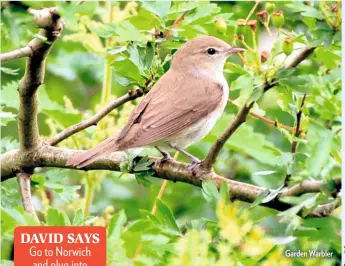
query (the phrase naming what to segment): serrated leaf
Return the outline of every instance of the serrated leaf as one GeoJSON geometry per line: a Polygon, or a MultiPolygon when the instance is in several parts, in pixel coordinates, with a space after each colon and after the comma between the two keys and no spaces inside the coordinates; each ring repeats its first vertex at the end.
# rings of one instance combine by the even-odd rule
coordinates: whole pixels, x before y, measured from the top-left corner
{"type": "Polygon", "coordinates": [[[156,215],[162,222],[164,224],[175,231],[180,233],[180,230],[177,224],[173,214],[170,208],[163,202],[159,199],[156,199],[157,209],[157,211],[156,215]]]}
{"type": "Polygon", "coordinates": [[[118,26],[115,31],[116,35],[118,35],[117,41],[119,42],[132,41],[141,42],[147,40],[149,40],[149,38],[144,35],[135,27],[129,21],[123,20],[118,26]]]}
{"type": "Polygon", "coordinates": [[[56,209],[52,208],[50,208],[47,213],[46,220],[47,225],[52,226],[61,226],[70,225],[70,222],[66,214],[63,213],[56,209]]]}
{"type": "Polygon", "coordinates": [[[143,1],[141,7],[161,17],[163,17],[167,15],[169,11],[171,5],[171,1],[143,1]]]}
{"type": "Polygon", "coordinates": [[[19,105],[18,85],[18,82],[16,81],[12,81],[3,86],[2,87],[1,92],[1,96],[0,101],[1,105],[11,108],[18,109],[19,105]]]}

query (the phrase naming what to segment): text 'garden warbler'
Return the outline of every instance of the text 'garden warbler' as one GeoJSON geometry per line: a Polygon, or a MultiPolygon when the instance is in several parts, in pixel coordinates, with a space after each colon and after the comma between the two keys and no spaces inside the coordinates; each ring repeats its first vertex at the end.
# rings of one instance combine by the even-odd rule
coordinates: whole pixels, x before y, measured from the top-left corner
{"type": "Polygon", "coordinates": [[[188,41],[174,54],[171,67],[157,82],[131,114],[128,122],[119,134],[105,140],[93,148],[83,153],[73,156],[66,164],[81,168],[91,163],[100,157],[112,152],[147,146],[155,146],[163,155],[161,162],[170,158],[167,150],[172,148],[182,153],[191,159],[194,165],[200,163],[199,159],[183,150],[193,143],[203,138],[213,127],[224,110],[228,99],[229,91],[228,85],[222,71],[227,58],[233,54],[244,51],[244,49],[232,47],[225,42],[217,38],[209,36],[202,36],[188,41]]]}

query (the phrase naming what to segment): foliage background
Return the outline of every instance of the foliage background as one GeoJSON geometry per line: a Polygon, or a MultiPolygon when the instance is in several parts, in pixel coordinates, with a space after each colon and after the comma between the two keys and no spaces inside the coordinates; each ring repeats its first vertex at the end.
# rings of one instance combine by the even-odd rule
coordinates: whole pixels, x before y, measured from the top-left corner
{"type": "MultiPolygon", "coordinates": [[[[340,207],[330,217],[307,219],[296,217],[294,209],[281,213],[267,208],[241,203],[226,203],[211,184],[205,184],[203,190],[184,183],[169,183],[162,202],[158,201],[158,212],[155,217],[149,214],[162,181],[151,178],[140,178],[124,173],[97,171],[87,173],[68,170],[38,169],[32,180],[35,206],[41,220],[50,225],[83,224],[103,225],[108,227],[109,247],[108,261],[121,265],[132,261],[138,265],[229,265],[229,261],[241,261],[243,265],[275,265],[280,260],[280,265],[336,265],[340,263],[340,207]],[[283,249],[326,249],[336,254],[330,259],[302,259],[288,260],[283,255],[283,249]],[[139,256],[134,256],[139,243],[144,244],[139,256]],[[236,243],[235,234],[240,238],[236,243]]],[[[169,68],[172,53],[186,41],[199,35],[212,35],[229,42],[233,41],[237,19],[246,18],[255,2],[116,2],[86,2],[79,6],[74,2],[4,2],[1,8],[1,51],[9,51],[24,45],[38,33],[26,9],[57,6],[66,21],[66,28],[48,56],[45,83],[39,90],[40,105],[39,124],[41,134],[48,138],[63,129],[88,117],[113,98],[121,96],[134,86],[149,87],[169,68]],[[188,14],[175,29],[171,38],[160,38],[186,10],[188,14]],[[226,30],[217,23],[220,17],[226,22],[226,30]]],[[[270,75],[269,66],[281,64],[285,57],[281,50],[284,34],[293,36],[295,49],[304,45],[317,46],[314,54],[277,86],[262,97],[253,110],[287,126],[294,126],[303,95],[307,94],[302,120],[303,135],[299,142],[298,152],[293,156],[290,151],[294,136],[286,130],[269,125],[261,120],[250,117],[228,142],[217,161],[216,172],[229,178],[269,188],[279,188],[287,174],[292,173],[292,184],[308,178],[331,180],[341,176],[340,140],[341,128],[341,108],[340,27],[335,27],[341,13],[331,10],[341,2],[315,2],[311,5],[303,2],[282,1],[276,3],[276,9],[284,11],[285,23],[278,37],[276,29],[270,25],[274,37],[270,37],[259,21],[255,34],[259,52],[248,53],[247,63],[234,56],[225,66],[225,74],[231,88],[230,97],[240,104],[253,90],[254,86],[261,83],[264,75],[270,75]],[[272,57],[264,64],[255,58],[264,50],[271,51],[272,57]]],[[[25,69],[25,59],[19,59],[2,64],[1,107],[2,153],[18,146],[16,115],[18,105],[17,84],[25,69]]],[[[22,209],[15,178],[2,183],[1,191],[2,225],[2,260],[10,260],[14,226],[35,223],[22,209]]],[[[87,149],[121,129],[138,99],[114,111],[97,125],[75,135],[59,145],[71,148],[87,149]]],[[[199,158],[205,156],[211,145],[236,113],[237,107],[229,104],[223,116],[209,135],[202,141],[187,149],[199,158]]],[[[296,204],[309,200],[310,207],[327,200],[327,191],[287,199],[296,204]]],[[[255,48],[250,30],[245,36],[248,45],[255,48]]],[[[264,8],[265,3],[260,3],[251,19],[257,19],[256,12],[264,8]]],[[[158,155],[155,150],[145,149],[144,153],[158,155]]],[[[236,45],[244,45],[237,40],[236,45]]]]}

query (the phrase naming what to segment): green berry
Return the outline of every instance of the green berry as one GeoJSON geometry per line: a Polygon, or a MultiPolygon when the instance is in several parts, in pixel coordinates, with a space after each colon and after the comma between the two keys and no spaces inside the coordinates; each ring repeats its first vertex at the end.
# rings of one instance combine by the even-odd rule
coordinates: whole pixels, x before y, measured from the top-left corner
{"type": "Polygon", "coordinates": [[[275,8],[275,4],[271,2],[268,2],[267,4],[266,2],[265,9],[269,14],[272,14],[274,12],[275,8]]]}
{"type": "Polygon", "coordinates": [[[282,48],[283,52],[287,55],[290,55],[293,51],[294,47],[293,40],[291,36],[289,36],[285,38],[282,44],[282,48]]]}
{"type": "Polygon", "coordinates": [[[221,16],[219,19],[218,17],[215,21],[215,24],[217,31],[224,34],[227,30],[227,25],[225,21],[221,16]]]}
{"type": "Polygon", "coordinates": [[[236,32],[239,36],[240,35],[245,33],[246,25],[246,20],[244,19],[238,19],[236,22],[236,32]]]}
{"type": "Polygon", "coordinates": [[[284,15],[283,11],[277,10],[273,12],[272,19],[273,25],[278,28],[281,28],[284,24],[284,15]]]}

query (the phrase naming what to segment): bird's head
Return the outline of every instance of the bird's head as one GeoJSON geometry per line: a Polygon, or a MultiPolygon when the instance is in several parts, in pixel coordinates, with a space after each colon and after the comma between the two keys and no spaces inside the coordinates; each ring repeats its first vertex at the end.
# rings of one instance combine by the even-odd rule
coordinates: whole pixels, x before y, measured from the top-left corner
{"type": "Polygon", "coordinates": [[[172,68],[177,69],[184,71],[191,69],[193,70],[198,69],[205,71],[223,71],[224,64],[227,58],[236,53],[246,51],[242,48],[232,47],[225,42],[215,37],[207,36],[202,36],[190,40],[183,45],[174,55],[172,63],[172,68]]]}

